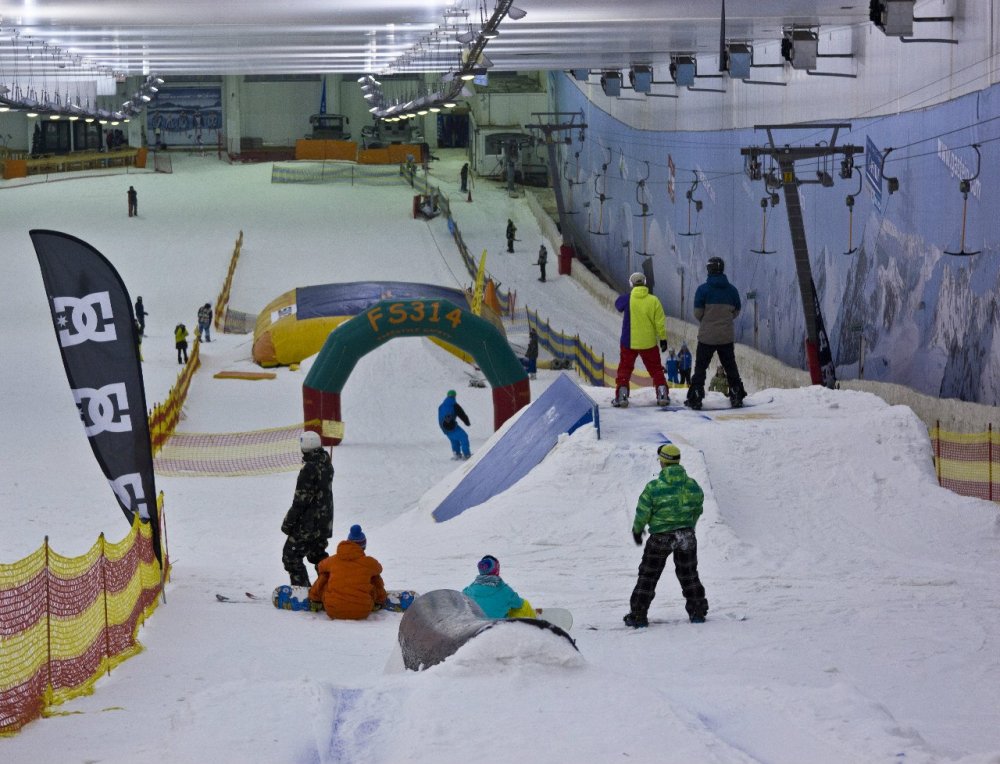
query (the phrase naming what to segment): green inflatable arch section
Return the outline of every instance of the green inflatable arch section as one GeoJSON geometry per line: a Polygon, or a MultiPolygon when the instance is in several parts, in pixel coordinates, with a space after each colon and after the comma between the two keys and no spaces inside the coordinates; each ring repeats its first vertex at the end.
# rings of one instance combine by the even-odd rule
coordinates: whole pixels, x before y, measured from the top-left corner
{"type": "Polygon", "coordinates": [[[376,348],[395,338],[403,337],[428,336],[450,343],[472,356],[492,388],[494,404],[494,425],[496,429],[518,410],[530,402],[530,389],[525,369],[502,335],[492,324],[463,308],[445,299],[409,300],[383,300],[331,332],[303,384],[304,415],[307,427],[320,433],[325,444],[338,444],[343,437],[339,395],[359,359],[376,348]]]}

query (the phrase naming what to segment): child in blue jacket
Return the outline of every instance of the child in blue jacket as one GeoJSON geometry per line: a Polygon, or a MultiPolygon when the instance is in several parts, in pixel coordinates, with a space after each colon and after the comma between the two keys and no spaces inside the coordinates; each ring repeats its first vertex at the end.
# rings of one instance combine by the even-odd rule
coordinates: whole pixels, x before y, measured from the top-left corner
{"type": "Polygon", "coordinates": [[[537,614],[529,602],[521,597],[499,576],[499,561],[491,555],[486,555],[478,563],[479,574],[473,583],[463,589],[463,593],[477,604],[490,619],[498,619],[509,617],[536,618],[537,614]]]}

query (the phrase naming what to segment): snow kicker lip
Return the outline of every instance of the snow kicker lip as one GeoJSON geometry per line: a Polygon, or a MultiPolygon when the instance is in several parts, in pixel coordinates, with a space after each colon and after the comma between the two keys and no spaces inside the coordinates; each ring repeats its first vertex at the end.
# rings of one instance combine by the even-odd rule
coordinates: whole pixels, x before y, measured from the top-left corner
{"type": "Polygon", "coordinates": [[[575,642],[564,630],[553,624],[537,619],[489,619],[477,605],[463,594],[454,590],[442,589],[429,592],[417,598],[404,613],[400,624],[398,637],[405,667],[417,671],[436,665],[455,653],[469,641],[484,632],[499,625],[514,622],[528,624],[553,633],[565,639],[577,650],[575,642]]]}

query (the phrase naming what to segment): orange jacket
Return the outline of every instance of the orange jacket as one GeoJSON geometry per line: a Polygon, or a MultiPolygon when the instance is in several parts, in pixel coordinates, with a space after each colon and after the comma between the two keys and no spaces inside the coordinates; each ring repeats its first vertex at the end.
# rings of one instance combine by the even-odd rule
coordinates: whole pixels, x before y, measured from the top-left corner
{"type": "Polygon", "coordinates": [[[319,577],[310,589],[309,600],[322,601],[325,610],[330,618],[363,620],[371,613],[375,604],[385,602],[386,594],[381,574],[382,566],[375,558],[366,556],[364,550],[356,543],[345,540],[338,544],[336,554],[323,560],[317,567],[319,577]]]}

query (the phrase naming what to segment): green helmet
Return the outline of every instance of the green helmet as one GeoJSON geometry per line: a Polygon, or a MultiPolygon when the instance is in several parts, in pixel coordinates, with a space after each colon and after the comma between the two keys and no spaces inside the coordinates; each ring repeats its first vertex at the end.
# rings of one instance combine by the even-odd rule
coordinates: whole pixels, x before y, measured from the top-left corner
{"type": "Polygon", "coordinates": [[[452,389],[453,390],[448,390],[446,394],[446,397],[456,397],[457,395],[456,391],[452,389]]]}

